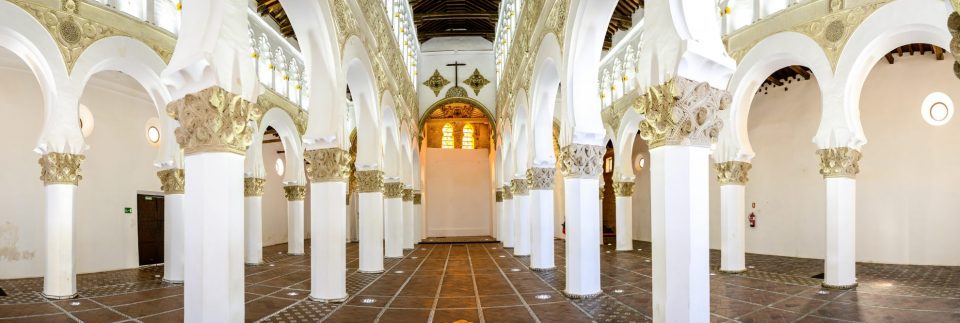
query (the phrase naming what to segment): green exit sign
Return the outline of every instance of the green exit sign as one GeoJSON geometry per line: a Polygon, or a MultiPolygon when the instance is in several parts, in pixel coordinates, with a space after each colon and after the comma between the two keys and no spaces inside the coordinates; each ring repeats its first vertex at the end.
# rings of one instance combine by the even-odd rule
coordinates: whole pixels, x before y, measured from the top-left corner
{"type": "Polygon", "coordinates": [[[124,210],[124,214],[131,214],[133,213],[133,209],[130,207],[125,207],[124,210]]]}

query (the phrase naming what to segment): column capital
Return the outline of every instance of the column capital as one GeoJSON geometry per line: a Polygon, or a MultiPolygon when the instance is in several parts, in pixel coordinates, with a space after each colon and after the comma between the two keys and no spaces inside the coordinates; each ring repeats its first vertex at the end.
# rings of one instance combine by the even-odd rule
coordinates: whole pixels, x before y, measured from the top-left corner
{"type": "Polygon", "coordinates": [[[365,170],[356,172],[356,177],[358,189],[360,193],[371,193],[384,192],[384,175],[382,171],[378,170],[365,170]]]}
{"type": "Polygon", "coordinates": [[[348,151],[338,148],[325,148],[327,149],[307,150],[304,156],[307,162],[306,167],[306,173],[311,182],[348,182],[351,170],[350,165],[352,158],[348,151]]]}
{"type": "Polygon", "coordinates": [[[602,162],[604,154],[606,150],[606,146],[579,144],[576,143],[560,148],[560,166],[562,175],[566,178],[596,178],[601,173],[603,164],[602,162]]]}
{"type": "Polygon", "coordinates": [[[413,191],[412,189],[404,188],[402,191],[402,201],[405,202],[412,202],[413,200],[413,191]]]}
{"type": "Polygon", "coordinates": [[[264,192],[263,192],[266,181],[264,178],[246,177],[244,179],[244,197],[258,197],[263,196],[264,192]]]}
{"type": "Polygon", "coordinates": [[[600,183],[598,193],[599,191],[599,200],[603,200],[604,198],[605,187],[602,181],[600,183]]]}
{"type": "Polygon", "coordinates": [[[529,187],[526,179],[512,179],[512,194],[516,196],[525,196],[529,195],[529,187]]]}
{"type": "Polygon", "coordinates": [[[177,194],[185,194],[185,174],[184,169],[168,169],[157,172],[157,174],[161,182],[161,189],[166,195],[177,194]]]}
{"type": "Polygon", "coordinates": [[[499,203],[503,202],[503,197],[504,199],[503,193],[504,193],[502,189],[497,189],[495,192],[495,201],[499,203]]]}
{"type": "Polygon", "coordinates": [[[527,175],[527,181],[531,190],[552,190],[554,186],[555,168],[543,168],[536,167],[528,169],[527,175]]]}
{"type": "Polygon", "coordinates": [[[403,184],[399,182],[389,182],[384,184],[384,198],[391,199],[402,198],[403,192],[403,184]]]}
{"type": "Polygon", "coordinates": [[[859,162],[862,157],[862,153],[855,149],[847,147],[835,147],[837,148],[818,149],[817,153],[820,159],[820,173],[825,178],[854,178],[859,172],[859,162]]]}
{"type": "Polygon", "coordinates": [[[285,196],[288,201],[304,201],[306,196],[306,186],[296,185],[290,186],[284,186],[285,196]]]}
{"type": "Polygon", "coordinates": [[[419,191],[415,191],[413,194],[413,201],[414,205],[418,205],[422,204],[422,193],[419,191]]]}
{"type": "Polygon", "coordinates": [[[714,168],[717,174],[717,178],[720,185],[746,185],[748,181],[748,171],[752,168],[752,164],[740,161],[726,161],[728,162],[715,163],[714,168]]]}
{"type": "Polygon", "coordinates": [[[38,162],[41,167],[41,174],[40,178],[44,183],[44,185],[59,184],[78,185],[82,178],[80,166],[81,161],[85,159],[84,155],[79,154],[59,153],[52,152],[43,155],[39,158],[38,162]]]}
{"type": "Polygon", "coordinates": [[[211,152],[226,152],[244,155],[252,141],[254,129],[252,121],[259,118],[260,110],[256,104],[245,100],[239,96],[218,86],[214,86],[195,93],[188,94],[181,99],[170,103],[167,107],[167,112],[170,117],[179,121],[180,125],[175,131],[176,141],[184,150],[184,155],[190,155],[211,152]]]}
{"type": "Polygon", "coordinates": [[[732,99],[727,91],[714,88],[707,82],[698,82],[678,76],[660,85],[652,86],[635,101],[634,107],[638,112],[646,117],[639,125],[640,137],[648,141],[650,149],[670,145],[685,146],[708,147],[716,140],[723,125],[719,112],[728,108],[732,99]]]}
{"type": "Polygon", "coordinates": [[[503,199],[504,201],[513,199],[512,189],[511,185],[505,185],[503,188],[503,199]]]}
{"type": "Polygon", "coordinates": [[[629,182],[615,182],[612,184],[615,196],[620,197],[631,197],[634,192],[634,187],[635,183],[631,181],[629,182]]]}

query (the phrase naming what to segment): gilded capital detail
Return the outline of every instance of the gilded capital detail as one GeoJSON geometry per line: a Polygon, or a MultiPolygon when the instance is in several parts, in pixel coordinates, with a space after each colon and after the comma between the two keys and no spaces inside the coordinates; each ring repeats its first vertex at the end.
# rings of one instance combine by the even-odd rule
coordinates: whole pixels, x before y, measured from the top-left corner
{"type": "Polygon", "coordinates": [[[513,199],[512,188],[510,185],[505,185],[503,188],[503,199],[504,201],[513,199]]]}
{"type": "Polygon", "coordinates": [[[527,175],[527,181],[531,190],[552,190],[554,185],[555,172],[555,168],[539,168],[535,167],[528,169],[527,175]]]}
{"type": "Polygon", "coordinates": [[[413,190],[411,189],[403,189],[402,192],[402,201],[407,202],[412,202],[413,200],[413,190]]]}
{"type": "Polygon", "coordinates": [[[80,180],[82,179],[80,167],[81,161],[85,159],[85,155],[62,153],[55,153],[51,152],[41,156],[38,161],[41,168],[41,174],[40,178],[45,185],[58,184],[78,185],[80,180]]]}
{"type": "MultiPolygon", "coordinates": [[[[631,197],[634,192],[634,187],[635,183],[631,181],[632,182],[616,182],[616,181],[612,184],[615,196],[620,197],[631,197]]],[[[602,193],[602,188],[601,191],[602,193]]]]}
{"type": "Polygon", "coordinates": [[[184,155],[212,152],[226,152],[244,155],[247,148],[251,143],[255,126],[254,120],[258,119],[259,109],[255,104],[245,100],[238,96],[219,87],[215,86],[195,93],[188,94],[183,98],[167,105],[167,112],[170,117],[179,121],[181,125],[175,131],[176,141],[184,150],[184,155]]]}
{"type": "Polygon", "coordinates": [[[168,169],[157,172],[157,174],[161,182],[161,189],[166,195],[175,194],[185,194],[185,174],[184,169],[168,169]]]}
{"type": "Polygon", "coordinates": [[[403,184],[399,182],[389,182],[384,184],[384,197],[388,199],[395,198],[402,198],[403,192],[403,184]]]}
{"type": "Polygon", "coordinates": [[[415,191],[413,194],[413,201],[414,205],[420,205],[422,202],[422,193],[419,191],[415,191]]]}
{"type": "Polygon", "coordinates": [[[382,171],[376,170],[368,170],[364,171],[357,171],[356,175],[359,193],[371,193],[384,192],[384,181],[383,183],[384,176],[382,171]]]}
{"type": "Polygon", "coordinates": [[[645,94],[641,95],[635,102],[634,108],[641,114],[645,116],[644,120],[640,122],[639,131],[641,138],[648,141],[651,149],[669,145],[708,147],[715,142],[723,124],[718,112],[728,108],[732,99],[728,92],[711,87],[709,83],[703,82],[697,82],[681,77],[676,77],[666,83],[648,88],[645,94]]]}
{"type": "Polygon", "coordinates": [[[854,178],[859,172],[859,162],[862,157],[862,153],[856,149],[845,147],[837,147],[817,150],[820,160],[820,173],[825,178],[840,178],[838,177],[854,178]]]}
{"type": "Polygon", "coordinates": [[[752,164],[740,161],[727,161],[729,162],[718,163],[714,164],[714,168],[717,174],[718,181],[720,185],[746,185],[748,181],[748,171],[752,168],[752,164]]]}
{"type": "Polygon", "coordinates": [[[285,196],[288,201],[301,201],[305,200],[306,194],[306,186],[295,185],[293,186],[284,186],[285,196]]]}
{"type": "Polygon", "coordinates": [[[306,170],[307,176],[311,182],[348,182],[350,175],[350,163],[352,158],[349,152],[345,150],[337,148],[326,148],[328,149],[310,150],[305,151],[304,159],[307,161],[306,170]]]}
{"type": "Polygon", "coordinates": [[[499,203],[499,202],[503,202],[504,193],[502,189],[497,189],[495,192],[495,201],[499,203]]]}
{"type": "Polygon", "coordinates": [[[601,173],[603,164],[602,162],[603,156],[606,151],[606,147],[597,145],[592,145],[578,144],[574,143],[560,149],[560,166],[562,175],[566,178],[596,178],[601,173]]]}
{"type": "Polygon", "coordinates": [[[516,196],[525,196],[529,195],[529,189],[528,184],[526,179],[512,179],[512,194],[516,196]]]}
{"type": "Polygon", "coordinates": [[[263,196],[264,192],[263,192],[266,181],[264,178],[246,177],[244,180],[244,197],[252,197],[263,196]]]}

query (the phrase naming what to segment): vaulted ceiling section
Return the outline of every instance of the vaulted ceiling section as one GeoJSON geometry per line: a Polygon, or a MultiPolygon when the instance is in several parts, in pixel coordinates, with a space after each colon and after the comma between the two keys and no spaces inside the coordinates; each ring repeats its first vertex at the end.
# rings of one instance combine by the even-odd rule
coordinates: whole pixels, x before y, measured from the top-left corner
{"type": "Polygon", "coordinates": [[[414,12],[414,23],[417,28],[418,39],[421,43],[435,37],[456,36],[480,36],[492,42],[495,36],[500,0],[410,0],[410,5],[414,12]]]}

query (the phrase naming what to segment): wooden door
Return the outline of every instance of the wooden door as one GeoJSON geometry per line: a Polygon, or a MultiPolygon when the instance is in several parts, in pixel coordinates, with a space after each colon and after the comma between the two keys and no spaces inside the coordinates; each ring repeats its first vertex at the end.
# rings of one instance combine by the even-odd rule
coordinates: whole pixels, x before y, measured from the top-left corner
{"type": "Polygon", "coordinates": [[[139,265],[149,265],[163,263],[164,233],[164,196],[158,196],[137,194],[137,208],[139,265]]]}

